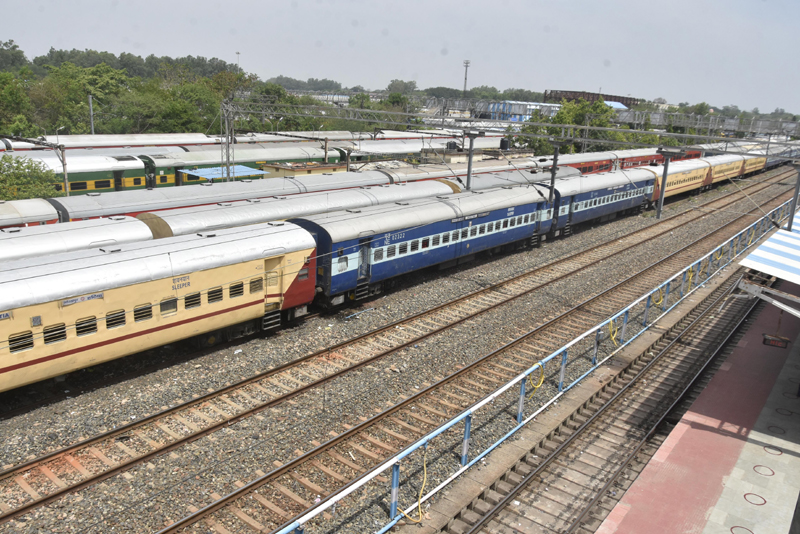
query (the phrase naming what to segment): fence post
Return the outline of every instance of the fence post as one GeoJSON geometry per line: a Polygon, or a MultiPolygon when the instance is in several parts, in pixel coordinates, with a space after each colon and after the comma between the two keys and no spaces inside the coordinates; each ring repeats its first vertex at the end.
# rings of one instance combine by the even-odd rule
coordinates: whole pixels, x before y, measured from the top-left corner
{"type": "Polygon", "coordinates": [[[560,373],[558,391],[561,392],[563,391],[563,385],[565,374],[565,369],[567,361],[567,351],[565,350],[562,354],[562,360],[560,373]]]}
{"type": "Polygon", "coordinates": [[[651,303],[652,298],[652,294],[648,296],[644,313],[644,317],[642,325],[645,326],[647,325],[648,316],[649,310],[651,303]]]}
{"type": "Polygon", "coordinates": [[[295,528],[294,533],[295,534],[304,534],[305,530],[303,525],[299,525],[299,526],[295,528]]]}
{"type": "Polygon", "coordinates": [[[670,290],[671,281],[668,281],[665,287],[665,291],[663,299],[663,304],[662,311],[666,311],[668,303],[668,301],[670,290]]]}
{"type": "Polygon", "coordinates": [[[680,291],[680,298],[683,298],[684,294],[686,280],[687,278],[688,270],[684,270],[682,280],[680,291]]]}
{"type": "Polygon", "coordinates": [[[393,465],[392,472],[392,479],[390,513],[390,519],[394,519],[397,514],[398,505],[399,487],[399,473],[400,463],[398,462],[393,465]]]}
{"type": "Polygon", "coordinates": [[[598,354],[601,331],[600,327],[596,332],[594,344],[594,348],[593,352],[592,363],[593,366],[597,364],[597,358],[598,354]]]}
{"type": "Polygon", "coordinates": [[[627,326],[629,317],[629,310],[626,310],[624,314],[623,320],[623,324],[622,329],[620,341],[621,344],[624,343],[626,335],[627,326]]]}
{"type": "Polygon", "coordinates": [[[464,440],[463,438],[462,448],[461,465],[466,466],[468,462],[468,455],[469,445],[471,430],[471,425],[472,415],[471,413],[465,418],[464,440]]]}
{"type": "Polygon", "coordinates": [[[518,425],[522,422],[523,418],[524,404],[526,392],[526,385],[527,377],[521,381],[520,388],[520,394],[518,406],[517,421],[518,425]]]}

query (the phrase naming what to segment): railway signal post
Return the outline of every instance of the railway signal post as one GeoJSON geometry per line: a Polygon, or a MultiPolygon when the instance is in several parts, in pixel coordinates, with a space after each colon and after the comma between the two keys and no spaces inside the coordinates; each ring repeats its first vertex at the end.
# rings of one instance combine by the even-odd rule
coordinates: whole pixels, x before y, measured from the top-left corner
{"type": "Polygon", "coordinates": [[[469,140],[468,165],[467,171],[466,188],[468,191],[472,189],[472,169],[474,149],[474,142],[475,138],[480,137],[485,137],[485,131],[470,131],[465,133],[469,140]]]}
{"type": "Polygon", "coordinates": [[[681,156],[685,154],[684,149],[674,149],[661,147],[656,151],[664,157],[664,168],[659,190],[659,197],[657,207],[656,219],[660,221],[662,213],[665,195],[667,180],[669,163],[671,158],[681,156]]]}

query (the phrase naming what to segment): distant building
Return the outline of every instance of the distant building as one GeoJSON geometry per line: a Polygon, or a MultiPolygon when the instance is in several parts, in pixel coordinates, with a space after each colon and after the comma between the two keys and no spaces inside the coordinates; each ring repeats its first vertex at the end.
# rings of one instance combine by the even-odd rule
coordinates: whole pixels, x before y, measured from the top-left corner
{"type": "Polygon", "coordinates": [[[489,103],[488,108],[489,118],[496,120],[503,120],[515,122],[523,122],[529,120],[534,112],[538,111],[544,118],[549,118],[555,115],[562,106],[559,104],[553,104],[533,102],[509,101],[493,102],[489,103]]]}

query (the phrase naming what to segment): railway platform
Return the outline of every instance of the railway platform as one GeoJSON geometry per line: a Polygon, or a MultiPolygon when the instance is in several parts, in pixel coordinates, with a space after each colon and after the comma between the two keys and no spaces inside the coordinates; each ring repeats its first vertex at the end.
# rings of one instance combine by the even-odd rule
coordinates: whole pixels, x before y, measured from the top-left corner
{"type": "MultiPolygon", "coordinates": [[[[798,501],[800,490],[800,334],[800,320],[768,304],[761,312],[727,359],[596,532],[602,534],[679,533],[730,534],[777,534],[800,532],[798,501]],[[763,334],[775,334],[779,327],[779,335],[793,340],[787,349],[762,345],[763,334]]],[[[780,290],[800,296],[800,286],[784,282],[780,290]]]]}

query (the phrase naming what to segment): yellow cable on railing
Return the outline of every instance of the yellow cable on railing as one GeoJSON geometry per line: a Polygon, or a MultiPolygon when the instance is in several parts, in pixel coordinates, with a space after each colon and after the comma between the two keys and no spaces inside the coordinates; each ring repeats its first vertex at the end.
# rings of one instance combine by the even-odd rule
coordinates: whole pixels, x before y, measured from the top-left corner
{"type": "Polygon", "coordinates": [[[748,241],[748,245],[749,247],[752,243],[755,236],[755,230],[756,229],[752,228],[750,230],[750,236],[748,241]]]}
{"type": "Polygon", "coordinates": [[[610,337],[615,346],[618,346],[618,341],[617,343],[616,336],[619,330],[615,326],[614,320],[610,320],[612,321],[609,321],[609,331],[610,337]]]}
{"type": "Polygon", "coordinates": [[[422,511],[421,505],[422,499],[427,482],[427,444],[424,449],[423,464],[423,473],[424,473],[422,486],[419,493],[418,500],[418,509],[419,519],[414,519],[407,515],[404,510],[400,508],[401,513],[409,520],[414,523],[420,523],[424,519],[424,515],[422,511]]]}
{"type": "Polygon", "coordinates": [[[662,286],[658,291],[658,299],[653,299],[652,301],[653,305],[658,306],[662,304],[663,303],[664,293],[664,289],[662,286]]]}
{"type": "Polygon", "coordinates": [[[536,390],[542,386],[545,374],[543,365],[539,362],[536,364],[540,367],[541,373],[537,384],[533,383],[532,375],[528,375],[528,384],[532,389],[531,393],[529,394],[528,399],[530,399],[535,395],[536,390]]]}

